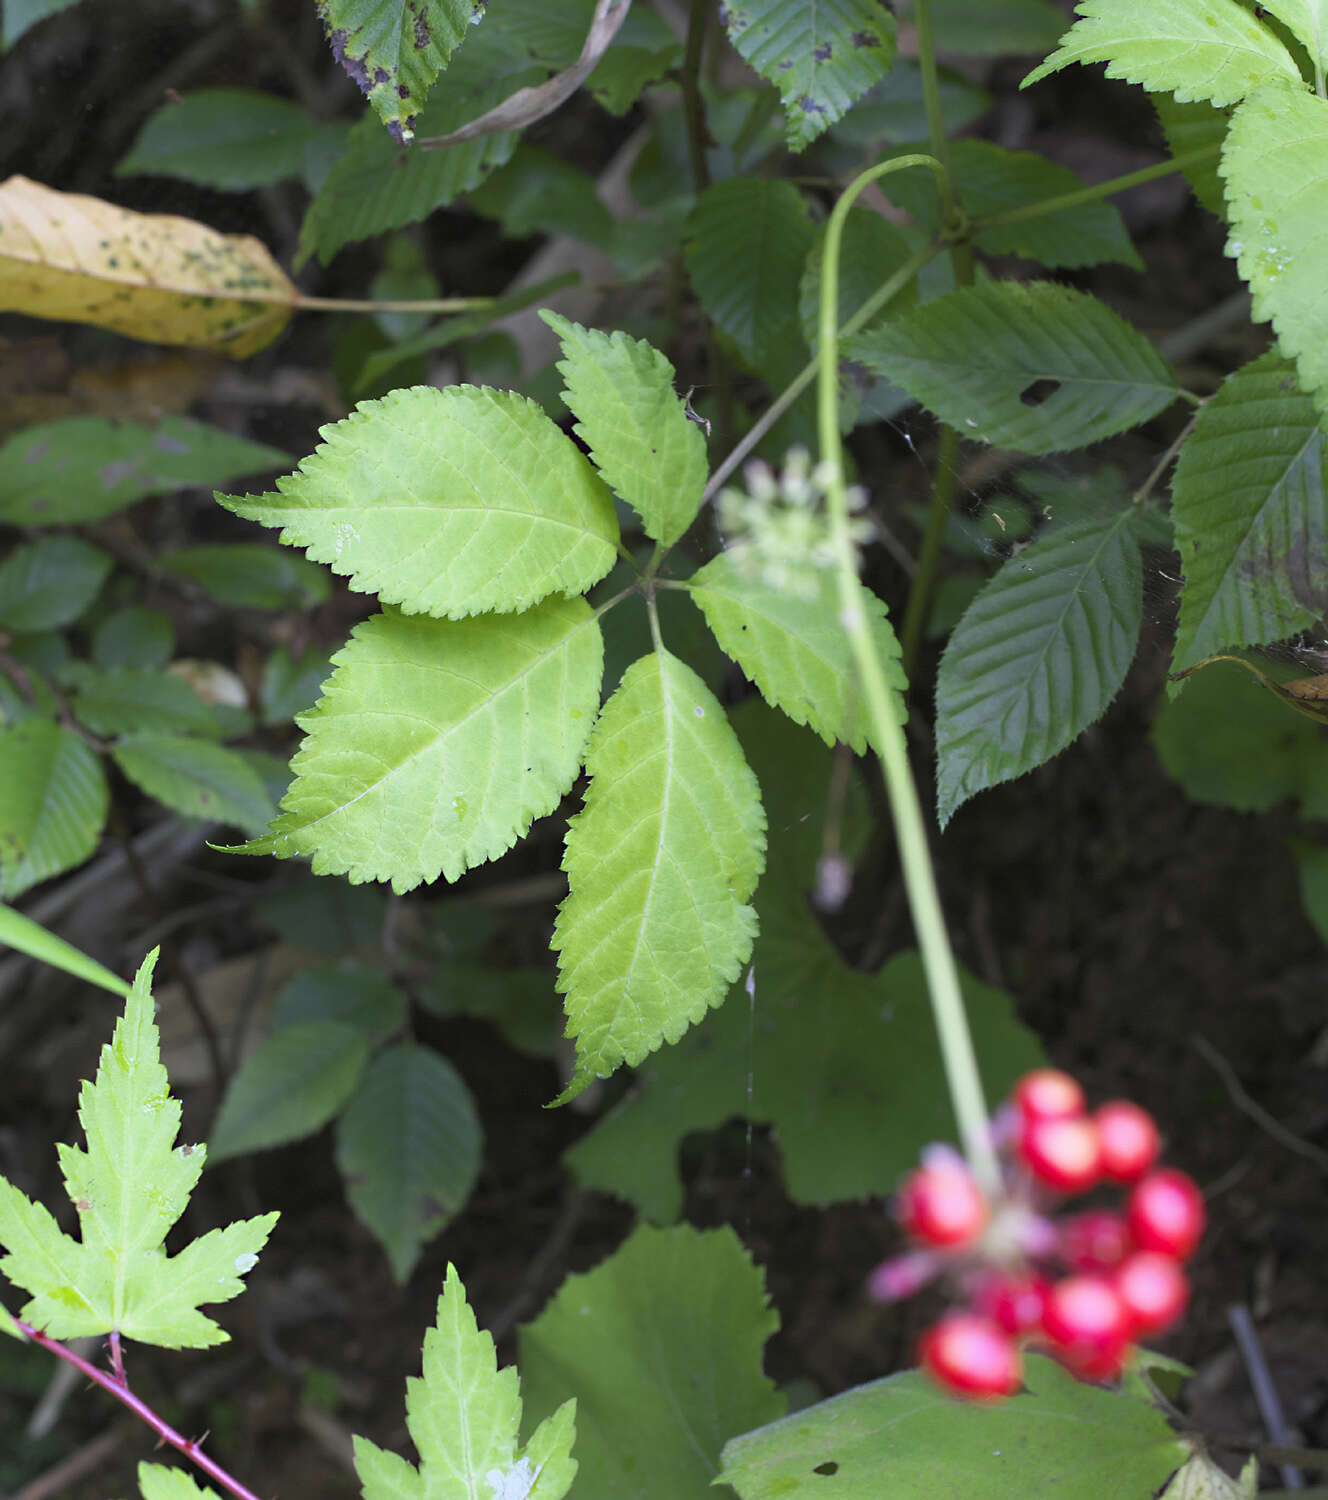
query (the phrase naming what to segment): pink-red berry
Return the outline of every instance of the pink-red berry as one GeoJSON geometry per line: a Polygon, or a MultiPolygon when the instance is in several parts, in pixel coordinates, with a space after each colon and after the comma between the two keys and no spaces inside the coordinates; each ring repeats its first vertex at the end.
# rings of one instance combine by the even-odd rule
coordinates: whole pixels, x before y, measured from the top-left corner
{"type": "Polygon", "coordinates": [[[1043,1331],[1058,1356],[1079,1375],[1092,1379],[1110,1378],[1120,1372],[1128,1347],[1131,1330],[1130,1316],[1122,1299],[1111,1281],[1098,1274],[1081,1274],[1065,1278],[1053,1286],[1046,1300],[1042,1322],[1043,1331]]]}
{"type": "Polygon", "coordinates": [[[1129,1316],[1133,1335],[1147,1335],[1164,1331],[1179,1318],[1188,1302],[1189,1284],[1184,1271],[1173,1257],[1153,1251],[1140,1251],[1129,1256],[1113,1273],[1112,1281],[1129,1316]]]}
{"type": "Polygon", "coordinates": [[[998,1399],[1013,1394],[1022,1384],[1022,1357],[1013,1337],[988,1318],[970,1312],[951,1312],[922,1335],[919,1347],[920,1363],[935,1380],[951,1392],[974,1399],[998,1399]]]}
{"type": "Polygon", "coordinates": [[[1180,1260],[1188,1259],[1197,1247],[1205,1225],[1206,1217],[1202,1196],[1195,1182],[1185,1173],[1175,1169],[1163,1168],[1150,1173],[1134,1186],[1127,1202],[1127,1220],[1133,1240],[1140,1249],[1160,1252],[1180,1260]]]}
{"type": "Polygon", "coordinates": [[[1019,1154],[1038,1181],[1058,1192],[1070,1194],[1086,1191],[1099,1181],[1101,1173],[1101,1152],[1095,1125],[1088,1117],[1080,1115],[1051,1118],[1035,1118],[1026,1123],[1018,1142],[1019,1154]]]}
{"type": "Polygon", "coordinates": [[[911,1173],[902,1186],[899,1198],[899,1217],[906,1231],[918,1241],[929,1246],[952,1248],[968,1244],[980,1236],[987,1223],[989,1211],[986,1199],[966,1165],[957,1160],[926,1165],[911,1173]]]}
{"type": "Polygon", "coordinates": [[[1064,1118],[1084,1113],[1085,1099],[1082,1088],[1074,1078],[1061,1070],[1044,1068],[1026,1073],[1015,1085],[1012,1095],[1013,1102],[1023,1121],[1064,1118]]]}
{"type": "Polygon", "coordinates": [[[1103,1175],[1111,1181],[1122,1183],[1134,1183],[1153,1167],[1160,1149],[1160,1135],[1152,1116],[1138,1105],[1126,1100],[1115,1100],[1102,1105],[1094,1114],[1101,1150],[1103,1175]]]}
{"type": "Polygon", "coordinates": [[[996,1271],[983,1278],[974,1297],[974,1310],[990,1318],[1007,1333],[1017,1336],[1033,1333],[1040,1327],[1050,1284],[1047,1279],[1037,1274],[996,1271]]]}
{"type": "Polygon", "coordinates": [[[1059,1225],[1058,1246],[1059,1258],[1070,1268],[1077,1271],[1107,1271],[1118,1265],[1134,1246],[1123,1215],[1104,1209],[1093,1209],[1064,1219],[1059,1225]]]}

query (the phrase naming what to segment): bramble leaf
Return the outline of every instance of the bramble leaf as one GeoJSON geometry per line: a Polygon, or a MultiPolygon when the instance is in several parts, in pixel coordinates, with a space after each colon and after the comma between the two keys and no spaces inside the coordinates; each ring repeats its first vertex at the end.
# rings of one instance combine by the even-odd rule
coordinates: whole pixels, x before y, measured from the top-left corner
{"type": "Polygon", "coordinates": [[[216,1500],[216,1492],[202,1487],[184,1470],[145,1462],[139,1464],[138,1479],[142,1500],[216,1500]]]}
{"type": "Polygon", "coordinates": [[[638,1228],[614,1255],[587,1274],[570,1275],[537,1320],[520,1328],[519,1367],[531,1419],[574,1396],[578,1415],[579,1493],[627,1500],[708,1500],[726,1438],[783,1415],[785,1399],[762,1372],[763,1345],[778,1328],[778,1315],[769,1305],[762,1273],[729,1227],[702,1232],[685,1225],[670,1229],[638,1228]]]}
{"type": "Polygon", "coordinates": [[[1022,81],[1022,89],[1073,63],[1107,62],[1106,75],[1136,83],[1151,91],[1173,93],[1178,101],[1206,100],[1219,106],[1236,101],[1275,76],[1300,82],[1299,69],[1281,42],[1236,0],[1079,0],[1075,8],[1080,18],[1061,39],[1061,47],[1022,81]]]}
{"type": "Polygon", "coordinates": [[[0,895],[10,901],[42,881],[81,863],[95,850],[108,812],[109,792],[98,757],[76,733],[46,719],[32,717],[0,731],[0,895]]]}
{"type": "Polygon", "coordinates": [[[583,811],[570,820],[564,863],[570,890],[560,909],[553,944],[559,953],[559,989],[566,995],[567,1035],[577,1042],[576,1072],[560,1099],[567,1100],[623,1062],[633,1065],[666,1041],[674,1041],[721,999],[750,953],[757,923],[749,901],[763,865],[766,827],[757,785],[719,703],[690,668],[662,649],[632,665],[604,709],[585,758],[591,779],[583,811]]]}
{"type": "Polygon", "coordinates": [[[111,753],[123,774],[164,805],[188,818],[232,824],[256,835],[270,823],[276,811],[261,779],[238,751],[185,735],[146,730],[121,737],[111,753]]]}
{"type": "Polygon", "coordinates": [[[896,53],[896,27],[893,15],[873,0],[822,0],[810,5],[804,0],[745,0],[721,8],[720,15],[733,45],[746,62],[779,91],[787,119],[787,140],[791,151],[801,151],[841,117],[861,95],[888,75],[896,53]]]}
{"type": "Polygon", "coordinates": [[[1322,203],[1328,188],[1328,103],[1299,89],[1270,85],[1245,100],[1233,113],[1219,169],[1224,178],[1232,233],[1225,250],[1234,258],[1253,295],[1252,319],[1273,322],[1282,351],[1296,360],[1300,386],[1312,398],[1324,421],[1328,422],[1328,287],[1319,271],[1323,233],[1322,203]]]}
{"type": "Polygon", "coordinates": [[[498,1370],[492,1336],[479,1329],[454,1266],[448,1265],[435,1325],[424,1336],[422,1376],[407,1379],[406,1424],[420,1458],[418,1467],[358,1434],[354,1440],[354,1459],[366,1500],[562,1500],[579,1468],[572,1456],[576,1402],[566,1402],[541,1423],[523,1449],[518,1442],[522,1405],[517,1369],[511,1366],[498,1370]]]}
{"type": "Polygon", "coordinates": [[[212,350],[238,360],[272,343],[288,322],[300,294],[260,241],[249,235],[223,235],[198,222],[174,216],[136,213],[92,197],[57,191],[15,175],[0,185],[0,310],[18,310],[29,316],[89,323],[138,339],[212,350]]]}
{"type": "Polygon", "coordinates": [[[453,1066],[432,1050],[407,1041],[381,1052],[369,1065],[337,1126],[337,1162],[354,1213],[385,1247],[397,1283],[404,1284],[415,1267],[424,1243],[442,1230],[463,1207],[478,1175],[483,1135],[470,1092],[453,1066]]]}
{"type": "Polygon", "coordinates": [[[961,1493],[969,1500],[1006,1500],[1011,1494],[1054,1496],[1059,1500],[1096,1500],[1104,1494],[1141,1497],[1155,1494],[1191,1451],[1154,1405],[1077,1380],[1046,1357],[1032,1356],[1026,1360],[1026,1391],[998,1404],[941,1400],[932,1381],[913,1370],[863,1385],[795,1413],[781,1423],[735,1437],[724,1449],[720,1480],[734,1488],[741,1500],[811,1500],[825,1493],[825,1474],[834,1473],[834,1489],[843,1500],[933,1500],[938,1494],[961,1493]]]}
{"type": "MultiPolygon", "coordinates": [[[[691,594],[723,649],[757,685],[767,702],[782,709],[796,723],[807,724],[829,744],[840,741],[862,754],[869,739],[856,688],[856,670],[842,622],[836,579],[825,569],[816,573],[817,595],[808,599],[769,586],[749,561],[747,547],[737,545],[716,557],[689,580],[691,594]]],[[[864,588],[864,601],[874,648],[898,696],[907,685],[899,661],[900,647],[881,600],[864,588]]],[[[894,699],[901,722],[906,713],[901,696],[894,699]]]]}
{"type": "Polygon", "coordinates": [[[937,684],[938,821],[943,828],[957,807],[980,791],[1021,775],[1056,755],[1105,711],[1124,679],[1137,646],[1142,614],[1142,572],[1138,544],[1132,533],[1133,508],[1126,505],[1104,515],[1057,526],[1009,558],[964,613],[942,656],[937,684]]]}
{"type": "Polygon", "coordinates": [[[897,384],[964,436],[1037,455],[1084,446],[1143,422],[1170,404],[1178,392],[1175,376],[1150,342],[1097,298],[1050,282],[995,281],[959,289],[847,341],[845,352],[897,384]]]}
{"type": "Polygon", "coordinates": [[[565,383],[564,402],[577,418],[576,429],[606,483],[639,514],[646,534],[666,548],[676,542],[696,518],[708,472],[705,444],[700,427],[688,418],[683,401],[674,388],[675,369],[666,357],[646,342],[619,331],[610,335],[587,329],[547,310],[540,316],[560,337],[564,358],[557,364],[565,383]]]}
{"type": "Polygon", "coordinates": [[[348,874],[353,881],[390,880],[399,892],[442,875],[448,880],[506,851],[531,823],[555,808],[577,774],[599,702],[604,647],[599,627],[584,600],[552,599],[520,615],[488,615],[452,622],[388,612],[362,623],[337,655],[317,706],[297,721],[307,735],[291,764],[296,777],[269,834],[243,847],[245,852],[312,856],[315,873],[348,874]]]}
{"type": "Polygon", "coordinates": [[[405,388],[360,404],[347,419],[322,429],[323,442],[274,493],[258,497],[216,496],[221,504],[247,518],[282,530],[280,540],[350,578],[353,590],[372,593],[406,611],[457,618],[496,610],[524,610],[553,592],[578,595],[610,570],[619,532],[610,494],[581,453],[534,402],[512,392],[465,386],[405,388]]]}
{"type": "Polygon", "coordinates": [[[1328,592],[1328,493],[1325,489],[1324,435],[1313,400],[1297,388],[1295,368],[1274,349],[1232,374],[1201,410],[1179,456],[1172,485],[1175,542],[1185,576],[1172,668],[1175,672],[1226,648],[1273,642],[1309,627],[1322,613],[1328,592]]]}
{"type": "Polygon", "coordinates": [[[418,0],[407,6],[398,0],[317,0],[316,9],[326,31],[334,58],[359,87],[397,145],[407,145],[413,140],[416,118],[432,86],[467,33],[470,24],[483,18],[482,0],[418,0]]]}
{"type": "Polygon", "coordinates": [[[182,1214],[207,1158],[204,1146],[174,1146],[181,1116],[159,1057],[150,986],[156,951],[142,964],[110,1043],[102,1049],[95,1082],[82,1084],[78,1114],[87,1138],[86,1150],[61,1144],[57,1149],[66,1186],[79,1217],[81,1242],[61,1232],[48,1211],[0,1177],[0,1240],[9,1252],[0,1265],[9,1279],[33,1294],[20,1317],[57,1339],[118,1331],[131,1338],[172,1348],[204,1348],[229,1337],[197,1308],[236,1296],[279,1215],[272,1213],[209,1232],[168,1259],[162,1247],[165,1236],[182,1214]]]}

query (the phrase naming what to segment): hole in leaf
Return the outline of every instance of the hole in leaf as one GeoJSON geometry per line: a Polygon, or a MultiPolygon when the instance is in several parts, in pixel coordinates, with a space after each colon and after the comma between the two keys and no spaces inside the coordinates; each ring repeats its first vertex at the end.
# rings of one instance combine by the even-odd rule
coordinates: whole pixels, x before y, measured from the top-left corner
{"type": "Polygon", "coordinates": [[[812,1472],[819,1475],[831,1476],[837,1473],[839,1466],[837,1462],[833,1461],[827,1461],[819,1465],[815,1466],[812,1472]]]}
{"type": "Polygon", "coordinates": [[[1031,383],[1021,391],[1019,400],[1027,407],[1036,407],[1042,405],[1060,388],[1061,381],[1049,378],[1039,378],[1031,383]]]}

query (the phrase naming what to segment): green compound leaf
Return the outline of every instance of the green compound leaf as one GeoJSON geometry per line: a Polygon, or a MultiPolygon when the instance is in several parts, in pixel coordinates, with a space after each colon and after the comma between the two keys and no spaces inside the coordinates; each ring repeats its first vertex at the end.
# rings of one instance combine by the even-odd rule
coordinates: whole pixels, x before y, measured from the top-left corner
{"type": "MultiPolygon", "coordinates": [[[[856,671],[842,622],[836,578],[826,570],[814,574],[818,593],[807,599],[764,582],[748,548],[739,546],[720,554],[690,579],[691,595],[723,649],[758,686],[764,698],[799,724],[808,724],[828,745],[840,740],[861,755],[869,741],[856,687],[856,671]]],[[[874,649],[896,694],[902,695],[907,683],[899,663],[900,647],[881,600],[864,588],[863,592],[874,649]]],[[[906,713],[901,695],[894,700],[901,722],[906,713]]]]}
{"type": "Polygon", "coordinates": [[[76,621],[95,599],[111,569],[112,560],[107,553],[73,536],[52,536],[15,548],[0,566],[0,627],[20,634],[58,628],[76,621]]]}
{"type": "Polygon", "coordinates": [[[1230,110],[1218,108],[1204,101],[1181,103],[1168,94],[1156,94],[1153,100],[1171,152],[1176,157],[1207,147],[1214,153],[1210,160],[1186,167],[1183,174],[1203,208],[1224,220],[1227,213],[1222,181],[1218,169],[1218,154],[1224,142],[1229,124],[1230,110]]]}
{"type": "Polygon", "coordinates": [[[1328,61],[1328,4],[1323,0],[1269,0],[1262,8],[1277,17],[1305,47],[1313,61],[1321,67],[1328,61]]]}
{"type": "Polygon", "coordinates": [[[570,1487],[579,1465],[571,1456],[577,1403],[568,1401],[541,1423],[523,1450],[518,1443],[523,1404],[516,1367],[498,1369],[492,1336],[479,1329],[454,1266],[448,1265],[435,1326],[425,1333],[422,1376],[407,1379],[406,1424],[420,1458],[419,1467],[357,1435],[354,1440],[355,1463],[366,1500],[561,1500],[570,1487]]]}
{"type": "Polygon", "coordinates": [[[145,1462],[141,1462],[138,1471],[138,1481],[142,1500],[216,1500],[216,1492],[199,1486],[186,1471],[145,1462]]]}
{"type": "Polygon", "coordinates": [[[675,367],[651,345],[619,331],[609,335],[585,328],[549,311],[540,315],[559,336],[564,356],[557,367],[565,382],[564,402],[578,419],[575,427],[606,483],[638,513],[647,535],[667,548],[677,541],[696,517],[708,473],[705,444],[700,427],[688,418],[684,404],[674,388],[675,367]]]}
{"type": "Polygon", "coordinates": [[[978,792],[1026,773],[1061,751],[1104,712],[1119,689],[1135,653],[1142,616],[1142,570],[1138,544],[1132,532],[1133,510],[1128,506],[1113,513],[1058,526],[1008,559],[965,611],[942,656],[937,685],[938,822],[944,828],[956,808],[978,792]]]}
{"type": "Polygon", "coordinates": [[[1146,338],[1095,297],[1048,282],[995,281],[957,290],[847,342],[846,353],[897,384],[964,436],[1036,455],[1082,447],[1143,422],[1173,402],[1178,389],[1174,374],[1146,338]],[[1045,384],[1056,387],[1043,397],[1045,384]]]}
{"type": "Polygon", "coordinates": [[[156,731],[144,731],[123,737],[111,752],[122,773],[152,797],[186,818],[232,824],[254,834],[265,829],[277,812],[260,778],[238,752],[188,736],[156,731]]]}
{"type": "Polygon", "coordinates": [[[583,811],[570,821],[563,867],[569,876],[569,894],[560,907],[553,944],[559,955],[559,989],[566,995],[567,1035],[577,1043],[576,1073],[558,1102],[564,1102],[623,1062],[633,1065],[665,1042],[672,1042],[722,999],[751,951],[757,923],[749,901],[764,863],[765,823],[757,783],[718,701],[689,667],[662,649],[630,666],[604,709],[585,758],[591,779],[583,811]]]}
{"type": "MultiPolygon", "coordinates": [[[[1052,0],[931,0],[932,27],[947,52],[970,56],[998,56],[1022,53],[1043,53],[1054,46],[1064,26],[1064,17],[1052,0]]],[[[905,6],[906,15],[912,6],[905,6]]]]}
{"type": "MultiPolygon", "coordinates": [[[[707,315],[736,345],[750,365],[760,367],[779,351],[789,335],[797,336],[798,289],[806,259],[815,239],[807,204],[794,185],[782,180],[741,177],[714,184],[703,192],[690,220],[685,256],[693,288],[707,315]]],[[[796,1],[800,13],[807,9],[801,0],[796,1]]]]}
{"type": "Polygon", "coordinates": [[[325,28],[334,58],[357,84],[397,145],[408,145],[414,138],[416,118],[433,84],[465,36],[471,23],[482,19],[483,7],[474,0],[416,0],[406,5],[400,0],[316,0],[316,9],[325,28]]]}
{"type": "Polygon", "coordinates": [[[213,1164],[236,1155],[275,1147],[314,1134],[343,1109],[355,1090],[368,1058],[369,1042],[362,1029],[342,1022],[322,1021],[283,1027],[246,1058],[228,1085],[213,1128],[210,1156],[213,1164]]]}
{"type": "Polygon", "coordinates": [[[935,1500],[938,1495],[963,1494],[967,1500],[1009,1500],[1013,1496],[1055,1496],[1057,1500],[1142,1500],[1156,1493],[1189,1454],[1189,1446],[1172,1432],[1161,1410],[1145,1402],[1078,1381],[1046,1357],[1028,1357],[1025,1392],[997,1405],[947,1399],[918,1371],[860,1386],[728,1443],[720,1476],[743,1500],[808,1500],[832,1492],[840,1500],[935,1500]]]}
{"type": "Polygon", "coordinates": [[[100,669],[81,662],[71,663],[62,674],[65,684],[75,694],[71,705],[77,719],[96,735],[111,736],[143,729],[216,738],[221,731],[214,711],[187,682],[170,672],[132,668],[100,669]]]}
{"type": "MultiPolygon", "coordinates": [[[[853,971],[832,947],[807,909],[807,893],[816,883],[827,806],[832,800],[833,757],[815,737],[753,699],[735,712],[735,723],[760,783],[770,825],[768,867],[756,898],[762,929],[754,950],[755,996],[739,990],[673,1047],[656,1052],[639,1067],[634,1087],[564,1158],[580,1184],[620,1195],[658,1223],[677,1219],[684,1197],[678,1150],[688,1135],[740,1116],[775,1127],[788,1194],[797,1203],[819,1205],[888,1193],[927,1143],[956,1134],[924,974],[916,953],[900,954],[874,976],[853,971]]],[[[1015,1020],[1011,997],[961,974],[965,1002],[988,1098],[1003,1098],[1017,1078],[1044,1060],[1034,1037],[1015,1020]]],[[[861,790],[851,781],[842,810],[846,858],[855,856],[854,832],[864,833],[870,821],[861,790]]]]}
{"type": "Polygon", "coordinates": [[[274,493],[254,498],[218,496],[220,503],[251,520],[282,529],[280,540],[350,578],[353,590],[374,593],[407,611],[458,618],[494,610],[523,610],[554,592],[578,595],[607,573],[615,561],[618,532],[611,495],[584,457],[535,402],[514,393],[466,386],[406,388],[360,404],[349,417],[320,431],[324,441],[274,493]]]}
{"type": "Polygon", "coordinates": [[[1107,62],[1106,75],[1139,84],[1151,92],[1172,92],[1179,101],[1205,100],[1219,106],[1234,102],[1273,77],[1300,83],[1299,69],[1281,42],[1236,0],[1079,0],[1076,10],[1080,18],[1061,39],[1061,47],[1022,81],[1023,89],[1072,63],[1107,62]]]}
{"type": "Polygon", "coordinates": [[[861,95],[888,75],[897,49],[895,18],[874,0],[818,0],[814,5],[802,0],[736,0],[719,11],[733,46],[750,66],[779,91],[787,119],[787,137],[790,150],[801,151],[844,114],[861,95]]]}
{"type": "Polygon", "coordinates": [[[87,1139],[86,1150],[61,1144],[57,1149],[66,1186],[80,1219],[81,1243],[61,1232],[46,1209],[0,1178],[0,1240],[9,1252],[0,1265],[9,1279],[34,1295],[20,1316],[57,1339],[95,1335],[117,1330],[132,1338],[170,1348],[202,1348],[225,1341],[228,1335],[197,1308],[236,1297],[279,1215],[273,1213],[210,1232],[168,1258],[162,1248],[165,1236],[182,1214],[207,1158],[204,1146],[175,1146],[181,1107],[169,1094],[166,1072],[160,1063],[150,986],[155,949],[140,969],[110,1044],[102,1049],[95,1082],[82,1084],[78,1114],[87,1139]]]}
{"type": "Polygon", "coordinates": [[[168,417],[153,427],[89,416],[77,416],[25,429],[0,448],[0,519],[19,526],[69,525],[99,521],[147,495],[163,494],[194,485],[213,487],[252,474],[286,467],[291,459],[287,453],[184,418],[168,417]]]}
{"type": "Polygon", "coordinates": [[[218,602],[234,607],[273,610],[310,610],[328,599],[332,587],[325,571],[305,558],[291,555],[272,545],[257,543],[210,543],[179,549],[159,555],[156,563],[166,574],[191,580],[218,602]]]}
{"type": "Polygon", "coordinates": [[[569,1276],[540,1317],[520,1330],[519,1364],[531,1419],[574,1396],[578,1415],[579,1494],[626,1500],[713,1500],[721,1450],[728,1438],[781,1416],[785,1401],[762,1372],[762,1347],[778,1327],[778,1316],[769,1305],[762,1274],[730,1228],[702,1232],[687,1226],[664,1230],[643,1226],[609,1259],[588,1274],[569,1276]]]}
{"type": "Polygon", "coordinates": [[[1314,402],[1298,389],[1294,366],[1273,350],[1232,374],[1200,411],[1193,430],[1180,453],[1172,485],[1174,536],[1185,576],[1173,663],[1176,672],[1226,648],[1273,642],[1311,626],[1323,612],[1328,595],[1328,496],[1325,491],[1324,436],[1314,402]]]}
{"type": "Polygon", "coordinates": [[[127,606],[102,617],[91,631],[91,660],[98,667],[110,670],[125,668],[144,670],[164,667],[174,655],[176,640],[174,627],[167,613],[144,606],[127,606]]]}
{"type": "MultiPolygon", "coordinates": [[[[1073,268],[1113,261],[1144,269],[1118,210],[1111,203],[1091,202],[1063,209],[1056,213],[983,230],[975,236],[975,244],[989,255],[1016,254],[1050,266],[1073,268]]],[[[955,186],[967,213],[974,218],[1009,211],[1083,189],[1086,185],[1072,172],[1036,153],[1010,150],[986,141],[960,140],[951,145],[951,163],[955,186]]],[[[941,228],[942,213],[937,178],[930,172],[904,170],[883,181],[882,191],[929,231],[941,228]]],[[[929,149],[925,144],[901,147],[896,154],[929,149]]]]}
{"type": "Polygon", "coordinates": [[[429,1049],[407,1042],[380,1052],[367,1070],[337,1127],[337,1161],[354,1213],[385,1247],[397,1282],[404,1285],[418,1261],[423,1244],[444,1228],[465,1204],[478,1174],[482,1147],[482,1131],[470,1092],[452,1065],[429,1049]]]}
{"type": "Polygon", "coordinates": [[[1301,386],[1313,399],[1322,417],[1328,420],[1328,286],[1317,272],[1324,231],[1323,204],[1328,188],[1328,103],[1301,90],[1271,85],[1251,96],[1234,111],[1219,169],[1224,178],[1232,232],[1226,251],[1234,257],[1253,294],[1253,320],[1273,322],[1282,351],[1296,360],[1301,386]]]}
{"type": "MultiPolygon", "coordinates": [[[[279,992],[273,1004],[272,1030],[309,1022],[332,1021],[351,1025],[376,1042],[401,1029],[407,1021],[408,1003],[405,995],[377,967],[353,961],[332,965],[317,965],[300,971],[279,992]]],[[[332,902],[330,916],[344,914],[348,926],[356,925],[354,901],[332,902]]],[[[304,943],[324,951],[337,946],[345,937],[345,933],[331,935],[326,944],[304,943]]],[[[332,888],[349,896],[377,894],[338,884],[332,888]]],[[[383,918],[377,913],[377,926],[371,926],[369,941],[373,941],[383,918]]]]}
{"type": "Polygon", "coordinates": [[[248,88],[210,88],[183,93],[148,117],[131,151],[115,166],[115,177],[145,174],[175,177],[223,190],[247,191],[303,175],[307,149],[320,130],[319,122],[302,107],[287,99],[248,88]]]}
{"type": "Polygon", "coordinates": [[[314,709],[298,721],[307,736],[291,764],[296,776],[270,835],[246,846],[244,852],[312,856],[315,874],[348,874],[353,881],[390,880],[399,892],[442,875],[448,880],[504,852],[541,816],[553,811],[577,774],[599,703],[603,658],[601,630],[584,601],[554,599],[520,615],[492,615],[451,622],[387,612],[356,627],[314,709]]]}
{"type": "Polygon", "coordinates": [[[110,795],[98,757],[76,733],[35,716],[0,732],[0,896],[11,901],[40,882],[84,862],[95,850],[107,815],[110,795]]]}
{"type": "MultiPolygon", "coordinates": [[[[515,132],[491,135],[441,149],[402,151],[370,113],[351,130],[344,154],[336,161],[305,215],[296,262],[297,269],[314,253],[326,265],[343,245],[419,221],[479,185],[491,170],[509,160],[518,138],[515,132]]],[[[449,134],[489,110],[518,88],[543,83],[549,69],[533,64],[505,9],[494,8],[469,38],[448,69],[446,81],[419,119],[418,132],[422,139],[449,134]]]]}

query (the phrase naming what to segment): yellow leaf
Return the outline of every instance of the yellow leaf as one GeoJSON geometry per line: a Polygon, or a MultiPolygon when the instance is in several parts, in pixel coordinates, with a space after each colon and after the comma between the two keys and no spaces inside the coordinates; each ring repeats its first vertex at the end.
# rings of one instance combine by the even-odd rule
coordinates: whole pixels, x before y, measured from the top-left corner
{"type": "Polygon", "coordinates": [[[15,175],[0,185],[0,308],[38,317],[90,323],[143,340],[211,350],[239,359],[257,351],[279,336],[301,295],[258,239],[243,235],[223,235],[195,221],[176,216],[139,214],[86,195],[62,193],[15,175]]]}

